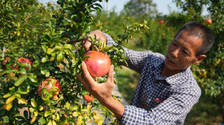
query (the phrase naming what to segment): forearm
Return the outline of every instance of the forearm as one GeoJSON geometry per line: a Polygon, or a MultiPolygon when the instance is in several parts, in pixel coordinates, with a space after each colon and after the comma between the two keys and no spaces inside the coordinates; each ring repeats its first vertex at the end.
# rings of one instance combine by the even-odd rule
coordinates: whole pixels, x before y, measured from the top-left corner
{"type": "Polygon", "coordinates": [[[117,117],[120,121],[124,113],[125,108],[124,110],[124,105],[123,105],[119,102],[116,100],[111,96],[111,98],[109,98],[105,101],[98,100],[102,103],[100,104],[102,104],[115,114],[116,118],[117,117]]]}

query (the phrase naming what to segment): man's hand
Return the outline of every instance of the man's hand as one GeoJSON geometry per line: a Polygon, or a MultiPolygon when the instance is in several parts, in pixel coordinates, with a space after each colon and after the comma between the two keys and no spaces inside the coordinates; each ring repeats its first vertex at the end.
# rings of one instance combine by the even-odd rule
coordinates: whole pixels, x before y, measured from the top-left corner
{"type": "Polygon", "coordinates": [[[114,69],[113,65],[112,65],[108,74],[108,77],[106,82],[104,83],[100,83],[100,84],[95,81],[94,80],[91,76],[87,69],[87,68],[84,62],[82,62],[82,69],[84,77],[84,80],[82,77],[78,72],[76,75],[76,76],[80,82],[84,85],[84,88],[92,94],[101,104],[105,106],[113,112],[117,117],[117,118],[121,119],[122,116],[124,112],[124,106],[119,102],[115,100],[112,96],[112,91],[114,86],[113,77],[113,72],[114,74],[113,67],[114,69]]]}
{"type": "MultiPolygon", "coordinates": [[[[95,30],[89,33],[91,34],[87,35],[92,38],[94,38],[94,35],[96,35],[96,39],[100,39],[102,42],[106,42],[107,40],[106,36],[104,35],[102,31],[98,30],[95,30]]],[[[91,44],[91,39],[89,38],[88,40],[82,41],[82,44],[86,51],[89,51],[92,43],[91,44]]]]}
{"type": "Polygon", "coordinates": [[[95,82],[94,80],[88,71],[85,63],[83,61],[82,64],[82,68],[84,79],[79,75],[81,74],[76,74],[76,76],[80,82],[84,85],[84,88],[88,91],[95,97],[99,100],[101,104],[105,104],[108,98],[111,98],[112,92],[114,86],[113,77],[113,65],[112,65],[108,74],[108,77],[106,82],[104,83],[98,84],[100,83],[95,82]]]}

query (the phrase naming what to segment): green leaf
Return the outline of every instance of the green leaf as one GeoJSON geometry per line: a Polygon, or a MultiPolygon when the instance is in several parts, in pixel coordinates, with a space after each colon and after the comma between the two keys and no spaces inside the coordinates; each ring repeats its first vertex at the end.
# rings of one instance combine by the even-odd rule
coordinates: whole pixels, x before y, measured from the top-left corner
{"type": "Polygon", "coordinates": [[[19,78],[14,84],[16,86],[20,86],[24,81],[27,77],[27,75],[24,75],[20,77],[19,78]]]}
{"type": "Polygon", "coordinates": [[[41,60],[42,63],[44,63],[48,61],[48,58],[47,57],[43,57],[41,60]]]}
{"type": "Polygon", "coordinates": [[[63,51],[60,51],[58,55],[57,56],[57,60],[58,62],[62,62],[64,58],[63,51]]]}
{"type": "Polygon", "coordinates": [[[21,94],[25,95],[23,94],[28,94],[29,93],[29,89],[30,87],[28,85],[26,90],[21,90],[20,86],[17,91],[15,92],[21,94]]]}
{"type": "Polygon", "coordinates": [[[67,101],[66,104],[63,106],[68,109],[70,108],[70,105],[67,101]]]}
{"type": "Polygon", "coordinates": [[[24,74],[28,73],[26,71],[26,69],[22,68],[24,69],[21,69],[19,73],[24,74]]]}
{"type": "Polygon", "coordinates": [[[48,69],[45,75],[45,77],[49,77],[50,75],[50,73],[48,69]]]}
{"type": "Polygon", "coordinates": [[[45,117],[46,117],[52,114],[50,111],[45,111],[44,116],[45,117]]]}
{"type": "Polygon", "coordinates": [[[48,48],[47,50],[47,54],[52,54],[56,49],[53,48],[52,50],[52,48],[48,48]]]}
{"type": "Polygon", "coordinates": [[[38,116],[33,116],[30,122],[30,124],[33,124],[35,121],[37,117],[38,116]]]}
{"type": "Polygon", "coordinates": [[[5,104],[9,104],[11,102],[15,99],[15,95],[13,95],[7,99],[5,103],[5,104]]]}
{"type": "Polygon", "coordinates": [[[42,48],[45,53],[47,52],[47,47],[44,45],[42,45],[42,48]]]}
{"type": "Polygon", "coordinates": [[[11,91],[3,95],[3,98],[7,98],[11,96],[15,93],[15,86],[12,87],[8,89],[11,91]]]}
{"type": "Polygon", "coordinates": [[[45,67],[41,67],[41,74],[46,75],[49,71],[50,70],[43,68],[45,67]]]}
{"type": "Polygon", "coordinates": [[[39,55],[36,54],[33,56],[36,61],[37,59],[39,63],[40,61],[39,55]]]}
{"type": "Polygon", "coordinates": [[[66,44],[62,47],[65,49],[73,50],[74,48],[74,46],[70,44],[66,44]]]}
{"type": "MultiPolygon", "coordinates": [[[[28,70],[32,69],[31,68],[31,65],[27,62],[25,63],[21,63],[17,64],[20,66],[18,67],[21,71],[21,67],[23,70],[24,68],[28,70]]],[[[23,71],[22,73],[24,73],[23,71]]]]}
{"type": "Polygon", "coordinates": [[[39,81],[37,79],[33,74],[29,74],[28,77],[31,81],[35,83],[39,81]]]}
{"type": "Polygon", "coordinates": [[[14,94],[15,93],[10,92],[8,93],[4,95],[3,94],[3,98],[7,98],[14,94]]]}
{"type": "Polygon", "coordinates": [[[88,95],[90,93],[88,91],[84,91],[80,93],[83,95],[88,95]]]}
{"type": "Polygon", "coordinates": [[[74,111],[78,109],[79,108],[75,105],[76,106],[73,106],[69,109],[72,111],[74,111]]]}
{"type": "Polygon", "coordinates": [[[64,52],[68,55],[72,55],[71,51],[69,50],[64,50],[64,52]]]}
{"type": "Polygon", "coordinates": [[[45,125],[46,121],[43,116],[38,120],[38,123],[43,125],[44,123],[45,125]]]}
{"type": "Polygon", "coordinates": [[[14,69],[8,69],[10,70],[5,70],[0,72],[0,76],[5,75],[3,74],[15,72],[18,70],[14,69]]]}
{"type": "Polygon", "coordinates": [[[34,98],[32,98],[31,101],[31,105],[35,108],[37,106],[36,102],[34,98]]]}

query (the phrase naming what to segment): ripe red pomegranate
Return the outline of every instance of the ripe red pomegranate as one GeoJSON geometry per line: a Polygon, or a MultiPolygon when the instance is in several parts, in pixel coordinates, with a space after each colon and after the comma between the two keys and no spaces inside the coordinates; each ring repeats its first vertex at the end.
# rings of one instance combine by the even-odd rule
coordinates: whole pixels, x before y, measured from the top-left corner
{"type": "Polygon", "coordinates": [[[83,55],[85,56],[83,57],[88,57],[83,59],[85,60],[83,60],[85,63],[89,72],[92,77],[100,77],[105,75],[109,72],[111,64],[111,61],[108,55],[104,53],[96,51],[89,51],[83,55]]]}
{"type": "Polygon", "coordinates": [[[88,93],[87,95],[83,95],[84,100],[88,102],[87,103],[94,101],[93,100],[93,96],[91,94],[91,97],[88,93]]]}
{"type": "MultiPolygon", "coordinates": [[[[18,61],[20,63],[27,63],[28,61],[29,65],[31,65],[32,68],[32,63],[29,59],[25,58],[19,58],[18,61]]],[[[18,65],[14,67],[11,65],[12,69],[17,69],[18,71],[18,65]]],[[[27,67],[24,68],[27,70],[29,70],[29,68],[27,67]]]]}
{"type": "Polygon", "coordinates": [[[49,91],[55,88],[58,89],[54,91],[54,93],[53,98],[57,98],[57,96],[61,89],[61,86],[57,79],[52,78],[48,78],[45,80],[39,85],[38,90],[38,95],[41,96],[41,92],[43,88],[47,89],[49,91]]]}
{"type": "Polygon", "coordinates": [[[161,18],[158,22],[159,24],[163,24],[164,22],[163,18],[162,20],[161,18]]]}
{"type": "Polygon", "coordinates": [[[205,23],[208,25],[212,24],[212,20],[210,19],[206,19],[205,23]]]}

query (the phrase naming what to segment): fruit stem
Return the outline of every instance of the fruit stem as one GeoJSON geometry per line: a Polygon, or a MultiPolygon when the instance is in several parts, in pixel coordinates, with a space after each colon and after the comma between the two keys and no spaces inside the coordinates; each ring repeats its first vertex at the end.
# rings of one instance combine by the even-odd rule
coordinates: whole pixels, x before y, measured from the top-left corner
{"type": "Polygon", "coordinates": [[[98,53],[99,51],[99,50],[97,46],[95,45],[92,46],[97,50],[98,53]]]}

